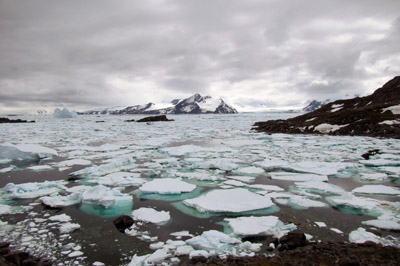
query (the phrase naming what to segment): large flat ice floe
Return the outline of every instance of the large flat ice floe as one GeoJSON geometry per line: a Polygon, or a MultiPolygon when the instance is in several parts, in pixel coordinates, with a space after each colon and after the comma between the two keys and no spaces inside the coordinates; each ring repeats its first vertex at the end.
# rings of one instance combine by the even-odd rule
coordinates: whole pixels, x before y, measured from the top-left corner
{"type": "Polygon", "coordinates": [[[196,209],[200,212],[229,212],[236,213],[249,211],[263,209],[271,207],[275,205],[269,197],[259,195],[242,188],[236,188],[234,189],[226,189],[228,190],[220,189],[211,191],[206,194],[196,198],[192,199],[185,200],[184,203],[186,205],[192,207],[196,209]]]}
{"type": "Polygon", "coordinates": [[[136,220],[158,224],[167,223],[170,219],[170,213],[167,211],[158,211],[152,208],[139,208],[141,209],[134,210],[132,213],[133,218],[136,220]]]}
{"type": "Polygon", "coordinates": [[[182,179],[176,178],[164,178],[160,179],[156,179],[152,181],[150,181],[142,185],[139,189],[141,192],[146,193],[171,194],[178,194],[186,192],[190,192],[196,189],[196,185],[190,184],[181,180],[182,179]]]}
{"type": "Polygon", "coordinates": [[[279,238],[284,235],[288,232],[297,229],[296,225],[291,223],[286,225],[275,216],[263,216],[259,217],[251,216],[250,217],[228,218],[224,219],[232,230],[234,234],[241,236],[246,236],[269,235],[274,236],[279,238]]]}

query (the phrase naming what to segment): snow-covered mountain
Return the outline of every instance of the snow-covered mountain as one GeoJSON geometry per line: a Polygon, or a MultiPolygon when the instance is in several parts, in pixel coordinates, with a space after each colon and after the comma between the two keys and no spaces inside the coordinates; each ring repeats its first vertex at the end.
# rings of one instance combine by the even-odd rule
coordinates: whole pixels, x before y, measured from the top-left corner
{"type": "Polygon", "coordinates": [[[209,96],[204,96],[204,97],[199,94],[195,94],[189,98],[183,99],[176,99],[168,103],[162,103],[158,104],[150,103],[143,105],[139,105],[124,107],[108,108],[100,110],[92,110],[84,112],[78,113],[81,114],[89,115],[92,114],[107,114],[114,115],[137,114],[203,114],[207,113],[222,114],[228,114],[237,113],[237,110],[232,107],[228,105],[221,99],[216,99],[209,96]]]}
{"type": "Polygon", "coordinates": [[[311,112],[318,109],[322,106],[330,102],[330,100],[328,99],[324,101],[313,100],[310,102],[309,102],[307,106],[303,108],[303,111],[306,112],[311,112]]]}

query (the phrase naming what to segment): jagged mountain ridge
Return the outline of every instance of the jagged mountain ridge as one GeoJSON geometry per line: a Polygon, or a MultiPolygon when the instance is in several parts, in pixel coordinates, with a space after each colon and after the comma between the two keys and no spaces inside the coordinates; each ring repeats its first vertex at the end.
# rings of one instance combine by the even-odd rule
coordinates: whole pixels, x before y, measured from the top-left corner
{"type": "Polygon", "coordinates": [[[108,115],[115,115],[138,114],[208,114],[212,113],[217,114],[230,114],[237,113],[236,109],[228,105],[221,99],[215,99],[210,96],[202,96],[199,94],[195,94],[190,97],[182,100],[178,99],[173,99],[170,103],[164,104],[159,104],[149,103],[144,105],[140,105],[130,106],[123,108],[108,108],[100,110],[92,110],[84,112],[80,112],[79,114],[84,115],[97,115],[101,114],[108,115]]]}

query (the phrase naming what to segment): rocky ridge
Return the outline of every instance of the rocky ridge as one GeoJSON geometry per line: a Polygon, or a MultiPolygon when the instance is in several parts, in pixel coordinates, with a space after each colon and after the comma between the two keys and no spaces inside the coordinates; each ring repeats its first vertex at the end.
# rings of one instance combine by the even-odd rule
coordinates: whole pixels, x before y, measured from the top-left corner
{"type": "Polygon", "coordinates": [[[253,130],[258,132],[273,133],[308,134],[320,134],[339,135],[362,136],[394,138],[400,139],[400,75],[385,83],[383,87],[378,89],[371,95],[364,97],[358,97],[346,100],[340,100],[329,103],[314,111],[306,114],[285,120],[271,120],[264,122],[258,122],[253,125],[253,130]]]}
{"type": "Polygon", "coordinates": [[[123,108],[109,108],[101,110],[94,110],[83,112],[77,114],[84,115],[97,115],[101,114],[112,115],[141,114],[206,114],[210,113],[219,114],[228,114],[237,113],[237,110],[232,107],[228,105],[221,99],[215,99],[210,96],[202,96],[199,94],[195,94],[189,98],[183,99],[176,99],[166,104],[159,104],[149,103],[144,105],[140,105],[130,106],[123,108]]]}

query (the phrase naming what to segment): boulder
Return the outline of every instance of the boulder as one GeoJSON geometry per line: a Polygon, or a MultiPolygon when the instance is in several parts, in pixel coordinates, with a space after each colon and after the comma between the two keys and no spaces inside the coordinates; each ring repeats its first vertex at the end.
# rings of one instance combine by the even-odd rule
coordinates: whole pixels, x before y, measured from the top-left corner
{"type": "Polygon", "coordinates": [[[126,229],[132,226],[134,222],[133,218],[129,216],[125,215],[123,215],[119,217],[113,222],[117,229],[122,233],[124,233],[126,229]]]}
{"type": "Polygon", "coordinates": [[[283,250],[291,250],[299,247],[306,246],[308,243],[305,234],[299,231],[291,231],[293,232],[289,232],[287,235],[283,236],[279,239],[279,242],[281,245],[279,249],[280,251],[283,250]]]}

